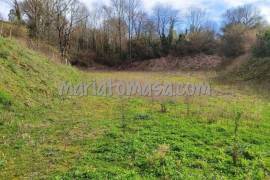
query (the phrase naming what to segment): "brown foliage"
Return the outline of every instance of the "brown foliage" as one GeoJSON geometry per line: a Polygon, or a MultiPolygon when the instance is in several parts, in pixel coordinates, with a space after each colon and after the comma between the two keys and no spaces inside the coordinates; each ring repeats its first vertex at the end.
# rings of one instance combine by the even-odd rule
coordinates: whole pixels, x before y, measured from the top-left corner
{"type": "Polygon", "coordinates": [[[227,57],[237,57],[246,53],[249,53],[251,49],[256,42],[256,36],[257,30],[255,29],[249,29],[242,25],[235,25],[231,26],[228,26],[228,27],[224,29],[224,34],[221,40],[221,53],[227,57]]]}
{"type": "Polygon", "coordinates": [[[4,36],[5,37],[11,37],[9,36],[13,37],[22,38],[26,38],[28,37],[28,33],[26,28],[22,25],[15,24],[7,22],[1,21],[0,22],[0,35],[4,36]]]}

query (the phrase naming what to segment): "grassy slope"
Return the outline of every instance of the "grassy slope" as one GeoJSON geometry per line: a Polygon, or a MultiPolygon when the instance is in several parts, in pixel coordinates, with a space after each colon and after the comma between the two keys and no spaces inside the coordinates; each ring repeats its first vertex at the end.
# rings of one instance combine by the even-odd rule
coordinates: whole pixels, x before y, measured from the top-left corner
{"type": "Polygon", "coordinates": [[[232,178],[241,179],[245,177],[263,179],[270,173],[270,105],[268,101],[259,99],[256,95],[244,93],[231,87],[221,86],[215,87],[227,92],[217,97],[199,97],[190,99],[186,104],[183,98],[166,101],[168,113],[160,113],[160,99],[133,98],[77,97],[59,97],[57,85],[64,80],[74,82],[89,79],[130,79],[158,81],[197,82],[207,80],[208,76],[189,75],[185,74],[156,73],[102,72],[82,73],[70,67],[54,64],[43,57],[16,44],[16,42],[0,38],[0,171],[0,179],[15,178],[88,178],[116,178],[120,179],[133,178],[173,178],[194,179],[199,176],[203,177],[232,178]],[[231,156],[233,143],[234,120],[238,112],[243,112],[239,135],[239,161],[237,165],[233,165],[231,156]],[[187,115],[187,103],[192,108],[187,115]],[[121,118],[123,113],[126,119],[121,118]]]}
{"type": "Polygon", "coordinates": [[[236,76],[240,77],[241,79],[242,80],[249,81],[251,80],[256,81],[259,83],[265,84],[269,86],[270,82],[270,71],[269,73],[270,65],[270,59],[269,57],[263,58],[256,58],[252,57],[254,58],[249,58],[251,59],[237,70],[239,71],[236,71],[236,76]]]}
{"type": "Polygon", "coordinates": [[[228,81],[235,81],[247,83],[256,84],[256,86],[260,85],[268,89],[265,89],[269,91],[270,79],[270,71],[269,73],[270,65],[270,58],[268,57],[262,58],[258,58],[250,56],[241,56],[243,57],[239,57],[239,59],[235,59],[236,63],[234,63],[225,71],[220,74],[220,79],[228,81]]]}

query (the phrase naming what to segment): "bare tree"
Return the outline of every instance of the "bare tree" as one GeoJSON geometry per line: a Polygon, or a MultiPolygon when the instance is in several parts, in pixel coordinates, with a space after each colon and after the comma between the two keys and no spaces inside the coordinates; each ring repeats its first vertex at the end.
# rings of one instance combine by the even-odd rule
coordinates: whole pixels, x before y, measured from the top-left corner
{"type": "Polygon", "coordinates": [[[61,55],[62,58],[66,58],[68,48],[69,48],[71,38],[71,34],[72,34],[76,25],[86,18],[89,15],[83,14],[84,10],[82,4],[80,3],[76,0],[56,0],[55,11],[55,22],[56,28],[58,35],[58,42],[61,55]]]}
{"type": "Polygon", "coordinates": [[[122,37],[124,33],[123,34],[123,29],[122,29],[124,21],[125,23],[124,15],[125,7],[127,7],[126,2],[125,0],[111,0],[113,10],[112,12],[114,13],[114,17],[116,17],[118,22],[118,33],[119,43],[119,47],[120,57],[122,53],[122,37]]]}
{"type": "Polygon", "coordinates": [[[215,35],[218,31],[218,26],[217,22],[216,22],[212,20],[208,20],[204,23],[203,28],[204,30],[209,32],[213,32],[215,35]]]}
{"type": "Polygon", "coordinates": [[[141,13],[140,12],[141,5],[141,1],[139,0],[128,0],[128,2],[126,3],[128,7],[126,7],[127,15],[128,32],[129,48],[129,58],[131,61],[132,51],[132,46],[131,39],[133,38],[134,26],[137,14],[141,13]]]}
{"type": "MultiPolygon", "coordinates": [[[[136,37],[136,39],[140,39],[142,34],[142,33],[146,33],[146,27],[148,22],[150,22],[150,20],[148,16],[145,12],[141,11],[140,11],[135,15],[133,23],[134,32],[136,37]]],[[[153,22],[152,24],[153,25],[153,29],[155,32],[155,27],[153,22]]]]}
{"type": "Polygon", "coordinates": [[[178,20],[178,16],[179,12],[171,7],[172,6],[159,4],[155,6],[153,10],[154,15],[154,19],[156,26],[157,31],[160,37],[165,36],[163,35],[168,34],[172,25],[174,26],[177,20],[178,20]]]}
{"type": "Polygon", "coordinates": [[[27,18],[27,24],[30,31],[30,35],[35,38],[39,38],[39,36],[41,33],[41,23],[43,22],[42,19],[45,16],[42,16],[45,10],[43,6],[42,1],[38,0],[24,0],[22,3],[22,7],[23,11],[27,18]]]}
{"type": "Polygon", "coordinates": [[[204,26],[207,21],[207,15],[206,11],[200,8],[199,8],[194,7],[190,8],[186,16],[187,24],[188,29],[189,27],[189,33],[198,32],[202,31],[204,26]]]}
{"type": "Polygon", "coordinates": [[[56,0],[42,0],[41,2],[44,10],[42,14],[42,21],[40,29],[40,35],[45,36],[42,38],[48,42],[54,42],[53,44],[55,44],[55,41],[57,38],[57,36],[55,32],[55,12],[56,0]]]}
{"type": "Polygon", "coordinates": [[[227,10],[225,14],[223,15],[224,19],[224,26],[235,25],[241,24],[244,25],[249,28],[253,28],[261,24],[262,20],[262,15],[261,17],[260,13],[254,6],[250,5],[244,5],[236,8],[234,8],[227,10]]]}
{"type": "Polygon", "coordinates": [[[13,11],[15,17],[15,21],[20,22],[22,21],[22,15],[20,3],[16,0],[5,0],[4,3],[5,1],[8,5],[9,3],[9,5],[13,11]]]}

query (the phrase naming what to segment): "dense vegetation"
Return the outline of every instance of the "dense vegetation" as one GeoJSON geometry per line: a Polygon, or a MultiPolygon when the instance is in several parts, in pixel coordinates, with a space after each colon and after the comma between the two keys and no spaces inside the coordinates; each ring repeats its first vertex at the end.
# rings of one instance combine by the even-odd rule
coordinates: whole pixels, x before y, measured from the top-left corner
{"type": "MultiPolygon", "coordinates": [[[[256,34],[265,31],[266,25],[259,11],[251,5],[245,5],[230,9],[224,13],[221,27],[217,26],[217,23],[209,19],[208,11],[200,8],[193,7],[184,15],[170,5],[158,4],[149,12],[144,11],[140,0],[111,0],[109,4],[103,5],[96,5],[94,9],[89,12],[85,5],[76,0],[26,0],[20,1],[14,0],[10,0],[12,7],[9,16],[9,21],[19,25],[22,24],[27,25],[29,36],[33,39],[44,41],[58,48],[63,59],[68,59],[72,64],[86,66],[90,66],[95,62],[111,66],[122,64],[124,62],[140,61],[168,56],[168,55],[180,57],[193,55],[202,53],[207,54],[218,54],[226,57],[233,58],[249,52],[251,48],[255,44],[256,34]]],[[[260,41],[261,47],[264,42],[260,41]]]]}
{"type": "Polygon", "coordinates": [[[258,36],[258,38],[256,46],[254,47],[254,51],[253,51],[255,55],[255,56],[262,57],[270,57],[270,30],[268,30],[261,32],[258,36]]]}
{"type": "Polygon", "coordinates": [[[152,99],[136,97],[80,97],[58,96],[58,85],[64,80],[76,83],[82,80],[105,79],[131,80],[150,81],[195,82],[210,81],[211,74],[184,74],[160,73],[102,72],[92,72],[84,73],[69,67],[53,63],[42,56],[21,46],[15,41],[0,38],[0,68],[1,72],[0,91],[0,178],[6,179],[15,178],[35,178],[80,179],[90,178],[101,179],[171,178],[180,179],[206,178],[231,179],[268,179],[270,172],[269,148],[270,144],[269,123],[269,101],[262,99],[248,91],[237,90],[234,86],[212,84],[217,93],[222,89],[220,96],[188,98],[180,97],[176,99],[152,99]]]}

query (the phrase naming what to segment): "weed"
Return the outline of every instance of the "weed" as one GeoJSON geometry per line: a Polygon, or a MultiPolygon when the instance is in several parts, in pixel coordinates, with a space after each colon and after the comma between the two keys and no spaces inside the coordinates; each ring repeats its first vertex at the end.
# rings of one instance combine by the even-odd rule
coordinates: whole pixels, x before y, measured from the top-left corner
{"type": "Polygon", "coordinates": [[[0,91],[0,105],[4,106],[6,108],[10,107],[12,104],[10,95],[2,91],[0,91]]]}
{"type": "Polygon", "coordinates": [[[4,167],[5,163],[5,161],[0,159],[0,169],[4,167]]]}
{"type": "Polygon", "coordinates": [[[127,103],[125,99],[121,99],[121,103],[119,108],[120,114],[120,119],[121,127],[123,130],[124,133],[126,129],[128,124],[127,123],[127,111],[126,106],[127,108],[127,103]]]}
{"type": "Polygon", "coordinates": [[[6,125],[6,124],[10,124],[11,123],[13,118],[14,118],[11,112],[7,111],[4,110],[2,113],[0,109],[0,115],[1,113],[0,118],[0,127],[6,125]]]}
{"type": "Polygon", "coordinates": [[[191,97],[189,96],[185,96],[184,102],[186,106],[186,115],[189,116],[190,116],[190,113],[191,109],[190,111],[191,105],[191,97]]]}
{"type": "Polygon", "coordinates": [[[2,51],[0,51],[0,58],[5,59],[7,59],[9,55],[9,52],[4,50],[2,51]]]}
{"type": "Polygon", "coordinates": [[[167,107],[165,102],[163,102],[159,105],[161,106],[160,112],[163,113],[167,113],[167,107]]]}
{"type": "Polygon", "coordinates": [[[151,118],[150,115],[146,114],[138,114],[133,118],[136,120],[149,120],[151,118]]]}
{"type": "Polygon", "coordinates": [[[7,64],[7,65],[10,70],[14,73],[17,74],[16,66],[14,64],[10,63],[7,64]]]}
{"type": "Polygon", "coordinates": [[[159,145],[159,146],[155,153],[155,157],[159,159],[165,158],[166,154],[169,153],[170,149],[170,146],[165,144],[161,145],[159,145]]]}
{"type": "Polygon", "coordinates": [[[239,134],[240,120],[242,116],[242,113],[237,111],[236,116],[234,120],[234,137],[233,144],[232,153],[232,157],[234,165],[237,165],[239,157],[239,134]]]}

